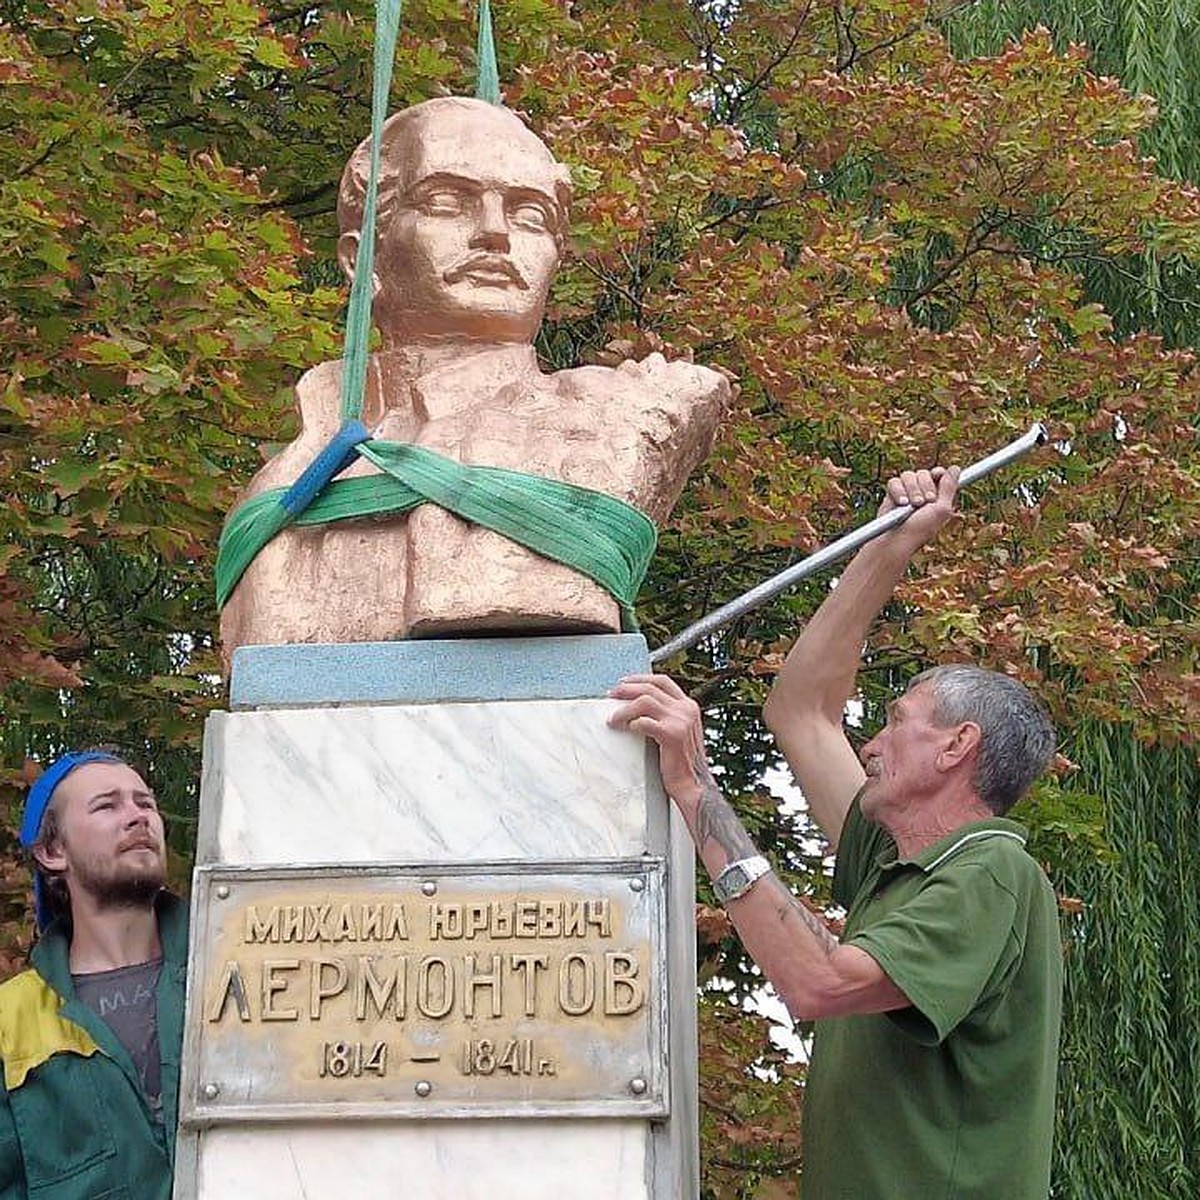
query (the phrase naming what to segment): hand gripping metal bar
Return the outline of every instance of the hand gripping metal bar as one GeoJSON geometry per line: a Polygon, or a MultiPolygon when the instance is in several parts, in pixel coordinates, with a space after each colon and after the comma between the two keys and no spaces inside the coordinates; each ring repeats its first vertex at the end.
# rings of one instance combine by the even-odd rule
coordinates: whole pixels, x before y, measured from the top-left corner
{"type": "MultiPolygon", "coordinates": [[[[903,523],[915,510],[906,505],[890,510],[751,589],[688,627],[663,645],[651,652],[650,661],[655,665],[690,647],[704,637],[756,608],[822,568],[847,556],[877,537],[903,523]]],[[[1026,433],[1001,449],[963,469],[959,478],[959,487],[966,486],[1007,465],[1048,440],[1047,431],[1041,423],[1034,423],[1026,433]]]]}

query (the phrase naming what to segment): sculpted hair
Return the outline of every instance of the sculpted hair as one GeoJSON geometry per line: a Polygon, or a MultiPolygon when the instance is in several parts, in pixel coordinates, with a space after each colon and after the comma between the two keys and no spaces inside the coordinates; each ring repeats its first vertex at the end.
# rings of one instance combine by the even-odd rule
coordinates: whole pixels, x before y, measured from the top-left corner
{"type": "MultiPolygon", "coordinates": [[[[381,159],[376,223],[381,228],[399,205],[401,198],[401,174],[397,168],[404,150],[404,140],[410,126],[431,114],[436,116],[440,111],[482,106],[489,116],[505,114],[513,123],[513,135],[526,138],[543,146],[548,163],[554,161],[549,150],[515,113],[483,102],[462,97],[438,97],[393,114],[384,124],[381,141],[381,159]]],[[[361,232],[364,215],[367,182],[369,175],[371,140],[369,136],[357,146],[346,165],[340,182],[337,207],[338,224],[340,233],[361,232]]],[[[566,166],[555,162],[555,194],[558,220],[555,235],[561,247],[566,237],[572,193],[570,173],[566,166]]]]}
{"type": "Polygon", "coordinates": [[[1057,735],[1042,703],[1021,683],[1005,675],[967,665],[949,665],[930,669],[914,677],[909,689],[928,683],[933,697],[933,719],[943,727],[971,721],[982,731],[974,784],[981,799],[998,816],[1007,812],[1047,768],[1055,753],[1057,735]]]}

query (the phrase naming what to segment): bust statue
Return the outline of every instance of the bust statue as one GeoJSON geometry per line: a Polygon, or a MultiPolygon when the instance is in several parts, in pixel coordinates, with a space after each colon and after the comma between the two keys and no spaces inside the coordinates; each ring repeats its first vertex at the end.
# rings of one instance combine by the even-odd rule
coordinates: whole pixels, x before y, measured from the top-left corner
{"type": "MultiPolygon", "coordinates": [[[[373,308],[382,346],[369,358],[362,421],[376,439],[416,444],[461,463],[503,467],[604,492],[639,508],[657,524],[668,515],[692,470],[704,459],[731,394],[727,379],[715,371],[653,354],[641,361],[545,373],[532,348],[566,236],[570,191],[569,173],[513,112],[478,100],[441,97],[402,111],[386,121],[382,139],[373,308]]],[[[619,628],[618,603],[594,580],[428,502],[406,514],[285,528],[258,554],[235,587],[222,615],[221,636],[226,656],[238,645],[293,642],[350,642],[499,633],[608,632],[619,628]]],[[[341,361],[308,369],[296,387],[301,434],[253,477],[246,496],[293,483],[339,428],[341,361]]],[[[358,146],[344,172],[339,195],[339,261],[351,278],[362,224],[370,141],[358,146]]],[[[378,468],[359,458],[339,478],[373,473],[378,468]]]]}

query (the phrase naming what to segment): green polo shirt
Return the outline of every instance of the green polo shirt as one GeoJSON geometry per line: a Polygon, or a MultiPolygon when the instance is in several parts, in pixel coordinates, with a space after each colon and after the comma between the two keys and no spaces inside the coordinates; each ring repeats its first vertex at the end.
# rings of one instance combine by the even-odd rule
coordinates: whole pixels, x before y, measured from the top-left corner
{"type": "Polygon", "coordinates": [[[1025,832],[1018,824],[999,818],[968,824],[910,859],[899,859],[891,836],[862,817],[856,800],[846,820],[835,868],[834,898],[848,910],[842,941],[868,952],[912,1002],[910,1007],[889,1013],[818,1021],[805,1098],[802,1200],[1046,1200],[1049,1188],[1062,982],[1061,944],[1055,896],[1041,868],[1024,850],[1025,832]]]}

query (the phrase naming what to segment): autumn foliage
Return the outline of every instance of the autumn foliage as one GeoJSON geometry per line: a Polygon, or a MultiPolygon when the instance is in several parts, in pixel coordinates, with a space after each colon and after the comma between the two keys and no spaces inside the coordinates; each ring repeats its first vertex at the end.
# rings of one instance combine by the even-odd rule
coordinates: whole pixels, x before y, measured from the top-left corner
{"type": "MultiPolygon", "coordinates": [[[[1048,701],[1060,723],[1122,721],[1146,741],[1189,741],[1199,690],[1194,559],[1200,514],[1195,447],[1200,380],[1190,348],[1200,328],[1170,282],[1200,261],[1200,193],[1160,175],[1138,146],[1155,119],[1154,103],[1090,72],[1087,52],[1034,31],[992,58],[956,59],[931,8],[914,0],[869,0],[854,7],[782,0],[716,2],[494,3],[505,93],[570,165],[575,183],[574,240],[539,347],[554,367],[657,347],[722,365],[740,378],[738,406],[668,531],[640,613],[652,644],[871,513],[887,474],[908,463],[971,462],[1042,419],[1053,445],[967,496],[964,515],[905,585],[870,653],[863,701],[869,726],[883,690],[923,664],[962,657],[1021,675],[1048,701]]],[[[335,355],[342,285],[332,257],[335,184],[348,151],[367,130],[372,9],[365,3],[262,6],[234,0],[124,4],[106,0],[24,0],[0,5],[0,481],[0,720],[11,834],[26,759],[76,742],[119,741],[148,759],[186,850],[203,714],[220,701],[211,580],[219,523],[267,443],[291,436],[290,387],[304,366],[335,355]]],[[[755,828],[798,884],[821,883],[820,854],[773,820],[759,778],[774,756],[752,713],[791,636],[828,584],[818,579],[672,666],[711,708],[714,754],[755,828]]],[[[473,2],[418,0],[406,6],[392,104],[473,88],[473,2]]],[[[709,1083],[713,1195],[739,1195],[716,1161],[750,1129],[775,1137],[746,1076],[746,1111],[709,1083]]],[[[706,1017],[706,1068],[728,1084],[765,1046],[723,1012],[706,1017]]],[[[11,965],[25,878],[0,856],[0,971],[11,965]]],[[[1053,783],[1043,797],[1059,829],[1076,819],[1053,783]]]]}

